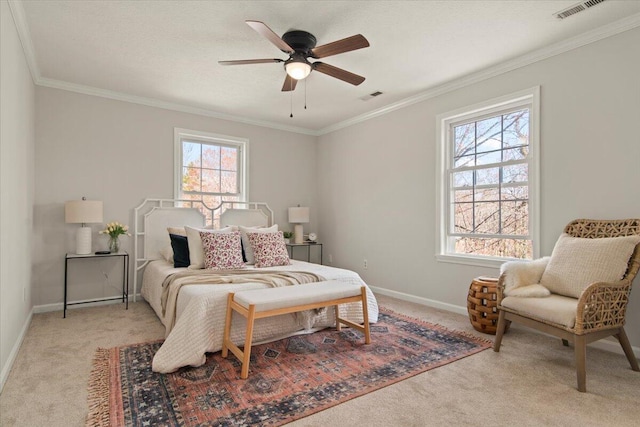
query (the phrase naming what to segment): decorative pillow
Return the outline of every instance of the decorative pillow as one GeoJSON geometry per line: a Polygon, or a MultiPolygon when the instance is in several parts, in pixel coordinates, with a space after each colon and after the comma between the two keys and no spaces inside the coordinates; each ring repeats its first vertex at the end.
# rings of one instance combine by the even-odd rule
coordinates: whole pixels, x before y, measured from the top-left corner
{"type": "Polygon", "coordinates": [[[245,255],[245,259],[248,264],[254,264],[254,252],[247,235],[248,232],[257,233],[272,233],[278,231],[278,226],[276,223],[274,226],[262,228],[258,227],[252,227],[238,226],[241,233],[242,240],[242,244],[244,249],[245,255]]]}
{"type": "Polygon", "coordinates": [[[587,286],[595,282],[614,282],[622,279],[627,269],[629,260],[636,246],[640,241],[640,235],[610,238],[577,238],[562,233],[555,246],[550,261],[540,281],[541,284],[553,293],[571,297],[578,298],[587,286]]]}
{"type": "Polygon", "coordinates": [[[173,250],[173,260],[175,268],[184,267],[189,267],[190,263],[190,256],[188,242],[186,236],[170,234],[171,246],[173,250]]]}
{"type": "Polygon", "coordinates": [[[218,270],[225,269],[241,269],[246,267],[242,258],[241,247],[241,239],[239,230],[225,233],[214,233],[201,231],[200,234],[204,250],[204,264],[205,268],[218,270]]]}
{"type": "Polygon", "coordinates": [[[545,257],[536,260],[528,261],[511,261],[503,263],[500,269],[500,273],[504,275],[504,295],[509,296],[534,297],[542,297],[550,295],[550,291],[538,284],[551,257],[545,257]]]}
{"type": "Polygon", "coordinates": [[[187,236],[186,232],[185,227],[167,227],[167,230],[169,234],[172,234],[182,236],[187,236]]]}
{"type": "Polygon", "coordinates": [[[251,232],[247,233],[250,244],[253,249],[253,254],[255,258],[255,266],[259,268],[277,266],[290,265],[290,262],[282,231],[266,233],[264,232],[251,232]]]}
{"type": "Polygon", "coordinates": [[[173,254],[173,250],[171,244],[169,244],[162,249],[161,249],[159,253],[160,253],[161,257],[167,261],[167,262],[172,264],[174,263],[173,254]]]}
{"type": "Polygon", "coordinates": [[[194,227],[185,226],[186,234],[188,242],[190,258],[190,262],[189,269],[204,269],[204,254],[203,245],[200,234],[201,231],[209,233],[228,233],[234,230],[234,227],[227,227],[217,230],[192,228],[194,227]]]}

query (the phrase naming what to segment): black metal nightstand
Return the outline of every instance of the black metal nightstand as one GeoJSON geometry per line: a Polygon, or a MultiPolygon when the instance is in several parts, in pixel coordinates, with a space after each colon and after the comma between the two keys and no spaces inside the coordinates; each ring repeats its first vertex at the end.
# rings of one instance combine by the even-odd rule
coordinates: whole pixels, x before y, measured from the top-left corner
{"type": "Polygon", "coordinates": [[[101,301],[118,300],[122,298],[122,302],[125,303],[125,308],[128,309],[129,276],[128,272],[129,270],[129,254],[123,250],[117,253],[103,254],[97,254],[93,253],[84,255],[67,253],[65,256],[65,268],[64,291],[64,305],[63,318],[66,318],[67,306],[72,305],[91,303],[101,301]],[[107,257],[121,257],[123,261],[123,274],[122,297],[118,296],[100,299],[68,303],[67,300],[67,290],[68,264],[69,260],[77,259],[100,258],[104,258],[107,257]]]}
{"type": "Polygon", "coordinates": [[[323,252],[323,243],[302,242],[304,243],[288,243],[286,244],[290,259],[293,259],[294,252],[295,248],[302,247],[307,247],[307,262],[311,262],[311,247],[320,247],[320,264],[323,264],[322,260],[323,252]]]}

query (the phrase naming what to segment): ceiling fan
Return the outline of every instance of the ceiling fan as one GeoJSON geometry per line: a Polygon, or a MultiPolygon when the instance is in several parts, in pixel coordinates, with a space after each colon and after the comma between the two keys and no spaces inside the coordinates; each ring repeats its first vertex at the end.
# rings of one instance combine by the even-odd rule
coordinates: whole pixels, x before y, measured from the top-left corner
{"type": "Polygon", "coordinates": [[[246,23],[253,29],[272,43],[283,52],[289,54],[289,58],[285,60],[277,58],[271,59],[259,59],[241,60],[219,61],[220,65],[238,65],[283,62],[287,74],[281,91],[294,91],[298,80],[304,79],[314,70],[354,85],[360,85],[366,78],[337,67],[318,61],[311,63],[308,58],[318,59],[371,46],[366,38],[360,34],[349,37],[330,43],[316,47],[316,37],[309,32],[298,30],[287,31],[281,38],[265,24],[259,21],[246,20],[246,23]]]}

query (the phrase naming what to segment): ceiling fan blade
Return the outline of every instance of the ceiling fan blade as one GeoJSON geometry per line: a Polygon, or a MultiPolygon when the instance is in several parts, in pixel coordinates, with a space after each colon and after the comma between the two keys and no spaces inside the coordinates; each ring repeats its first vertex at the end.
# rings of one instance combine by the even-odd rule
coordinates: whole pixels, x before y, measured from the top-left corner
{"type": "Polygon", "coordinates": [[[311,50],[311,57],[316,58],[322,58],[334,55],[359,49],[369,47],[370,45],[367,39],[360,34],[353,36],[330,43],[316,47],[311,50]]]}
{"type": "Polygon", "coordinates": [[[295,90],[297,83],[298,80],[294,79],[287,74],[282,88],[282,91],[291,91],[295,90]]]}
{"type": "Polygon", "coordinates": [[[260,21],[247,20],[246,23],[253,29],[268,40],[277,47],[284,52],[289,53],[293,53],[294,49],[290,46],[280,37],[267,26],[267,25],[260,21]]]}
{"type": "Polygon", "coordinates": [[[356,74],[352,73],[340,68],[329,65],[325,63],[320,62],[316,62],[312,64],[314,70],[357,86],[358,85],[365,81],[365,78],[356,74]]]}
{"type": "Polygon", "coordinates": [[[273,63],[284,62],[283,60],[279,59],[252,59],[248,60],[237,60],[219,61],[217,62],[221,65],[237,65],[254,64],[269,63],[273,63]]]}

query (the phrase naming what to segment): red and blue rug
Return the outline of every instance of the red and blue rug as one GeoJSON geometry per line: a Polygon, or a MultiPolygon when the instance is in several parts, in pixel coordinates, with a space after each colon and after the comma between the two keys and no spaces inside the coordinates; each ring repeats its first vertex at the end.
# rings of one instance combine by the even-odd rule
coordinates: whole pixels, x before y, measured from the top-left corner
{"type": "Polygon", "coordinates": [[[245,381],[239,378],[241,363],[231,354],[224,360],[219,352],[208,355],[206,364],[196,368],[183,368],[173,374],[158,374],[151,371],[152,358],[162,343],[157,342],[97,350],[90,381],[88,426],[236,426],[259,425],[278,426],[323,410],[426,371],[477,353],[491,346],[491,342],[381,309],[379,321],[371,326],[372,342],[366,346],[361,332],[345,329],[340,332],[330,329],[256,346],[252,349],[249,377],[245,381]]]}

